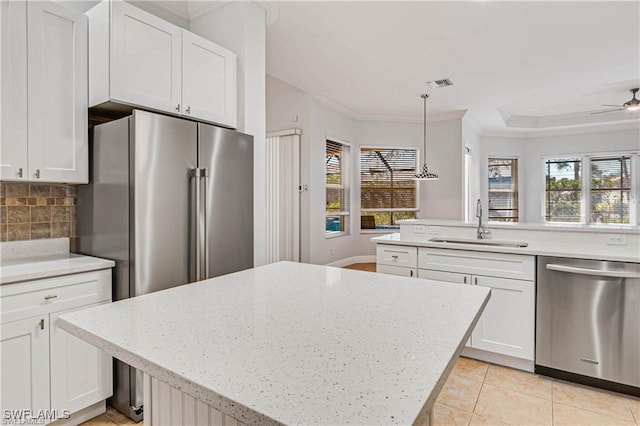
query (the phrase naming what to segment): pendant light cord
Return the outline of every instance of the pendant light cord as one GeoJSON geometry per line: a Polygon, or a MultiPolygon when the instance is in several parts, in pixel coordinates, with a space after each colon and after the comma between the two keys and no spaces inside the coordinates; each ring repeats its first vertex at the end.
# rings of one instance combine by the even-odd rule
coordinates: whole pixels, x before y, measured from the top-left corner
{"type": "Polygon", "coordinates": [[[424,109],[423,107],[424,119],[424,129],[423,127],[424,136],[423,140],[424,142],[423,163],[427,165],[427,98],[430,96],[426,93],[421,95],[421,96],[423,100],[424,109]]]}

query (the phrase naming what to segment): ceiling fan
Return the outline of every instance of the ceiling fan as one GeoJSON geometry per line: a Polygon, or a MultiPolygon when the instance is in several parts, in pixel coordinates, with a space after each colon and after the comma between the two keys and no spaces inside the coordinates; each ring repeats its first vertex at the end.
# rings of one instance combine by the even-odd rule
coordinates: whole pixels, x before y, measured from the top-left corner
{"type": "Polygon", "coordinates": [[[636,111],[640,109],[640,100],[636,99],[636,94],[640,89],[640,88],[633,88],[629,90],[632,94],[632,99],[628,101],[621,105],[601,105],[608,107],[616,107],[617,109],[602,111],[594,112],[590,114],[597,114],[608,113],[623,110],[632,111],[636,111]]]}

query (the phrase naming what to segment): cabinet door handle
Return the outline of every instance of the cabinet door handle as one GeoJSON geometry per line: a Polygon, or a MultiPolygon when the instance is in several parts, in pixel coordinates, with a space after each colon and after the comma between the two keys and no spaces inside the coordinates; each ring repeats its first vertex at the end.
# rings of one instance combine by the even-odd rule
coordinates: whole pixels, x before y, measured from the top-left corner
{"type": "Polygon", "coordinates": [[[40,179],[40,171],[38,168],[35,173],[35,177],[36,179],[40,179]]]}
{"type": "Polygon", "coordinates": [[[410,276],[413,277],[413,270],[410,271],[410,276]]]}
{"type": "Polygon", "coordinates": [[[190,106],[188,106],[185,111],[187,114],[190,114],[190,106]]]}
{"type": "Polygon", "coordinates": [[[478,285],[478,278],[476,277],[475,276],[474,281],[475,285],[478,285]]]}
{"type": "Polygon", "coordinates": [[[467,278],[468,277],[464,276],[463,281],[464,284],[467,284],[467,278]]]}
{"type": "Polygon", "coordinates": [[[44,330],[45,320],[43,319],[42,318],[39,322],[39,326],[41,330],[44,330]]]}
{"type": "Polygon", "coordinates": [[[21,178],[23,177],[23,168],[19,168],[17,172],[17,176],[21,178]]]}
{"type": "Polygon", "coordinates": [[[56,295],[48,295],[43,298],[46,300],[48,300],[53,299],[59,297],[56,295]]]}
{"type": "Polygon", "coordinates": [[[177,111],[175,112],[180,112],[180,104],[178,104],[175,109],[177,111]]]}

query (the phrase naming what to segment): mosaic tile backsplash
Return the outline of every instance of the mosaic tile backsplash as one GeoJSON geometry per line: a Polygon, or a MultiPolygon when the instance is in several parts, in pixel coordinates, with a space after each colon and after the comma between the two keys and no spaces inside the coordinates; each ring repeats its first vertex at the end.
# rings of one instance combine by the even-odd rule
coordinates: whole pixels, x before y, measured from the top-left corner
{"type": "Polygon", "coordinates": [[[77,191],[75,186],[60,184],[41,184],[10,182],[0,182],[0,241],[9,241],[66,237],[70,238],[71,246],[75,247],[76,235],[76,213],[77,191]]]}

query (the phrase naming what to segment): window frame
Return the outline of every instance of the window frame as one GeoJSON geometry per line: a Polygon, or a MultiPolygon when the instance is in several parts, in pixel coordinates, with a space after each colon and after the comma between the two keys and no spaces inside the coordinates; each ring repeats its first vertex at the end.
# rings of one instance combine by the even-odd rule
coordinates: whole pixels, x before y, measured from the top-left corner
{"type": "Polygon", "coordinates": [[[327,239],[351,235],[351,184],[350,186],[351,152],[352,146],[350,143],[335,137],[325,136],[325,161],[324,184],[325,188],[324,193],[325,215],[325,239],[327,239]],[[341,185],[328,185],[326,180],[327,170],[326,156],[327,150],[327,145],[329,142],[341,145],[342,149],[343,157],[340,162],[340,175],[341,185]],[[344,190],[346,194],[345,198],[348,209],[336,212],[332,211],[331,212],[326,209],[327,201],[327,189],[339,189],[344,190]],[[340,231],[328,231],[326,228],[326,218],[339,216],[343,222],[344,230],[340,231]]]}
{"type": "Polygon", "coordinates": [[[613,152],[603,152],[572,154],[568,154],[546,155],[541,157],[543,172],[542,176],[543,186],[541,209],[541,222],[545,224],[585,225],[601,227],[613,227],[636,226],[640,224],[640,208],[637,203],[640,203],[640,151],[615,151],[613,152]],[[591,159],[600,160],[609,158],[613,158],[630,157],[630,170],[631,174],[630,183],[629,206],[629,223],[604,223],[591,221],[591,194],[592,190],[591,185],[592,174],[591,167],[591,159]],[[580,160],[581,173],[580,222],[574,222],[548,221],[546,218],[546,198],[547,194],[546,185],[546,164],[549,159],[569,159],[572,158],[580,160]]]}
{"type": "MultiPolygon", "coordinates": [[[[521,218],[520,198],[521,194],[520,187],[520,164],[519,157],[515,156],[493,155],[489,155],[487,158],[487,220],[488,223],[519,223],[521,218]],[[516,212],[515,220],[494,220],[497,218],[491,218],[490,214],[491,210],[491,199],[490,195],[491,191],[489,179],[490,179],[488,167],[490,167],[489,162],[493,160],[515,161],[515,191],[507,191],[513,193],[516,207],[515,209],[501,209],[504,210],[510,210],[516,212]]],[[[514,217],[509,217],[506,219],[514,219],[514,217]]],[[[512,165],[512,175],[513,173],[513,167],[512,165]]],[[[492,209],[496,211],[500,209],[492,209]]]]}
{"type": "MultiPolygon", "coordinates": [[[[362,180],[361,161],[362,149],[369,149],[394,150],[408,150],[415,151],[415,171],[417,172],[420,165],[420,156],[421,152],[419,148],[415,146],[398,146],[388,145],[362,144],[358,146],[358,160],[357,158],[358,170],[357,176],[358,182],[358,205],[360,209],[360,214],[371,212],[388,212],[392,213],[401,212],[413,212],[418,213],[420,204],[420,193],[418,184],[415,185],[415,197],[416,207],[404,209],[391,208],[373,209],[362,209],[362,180]]],[[[387,234],[390,232],[397,232],[401,226],[398,225],[384,229],[362,229],[360,222],[358,225],[360,234],[387,234]]]]}

